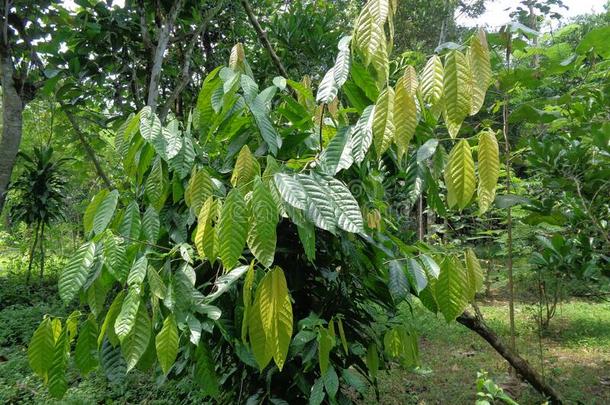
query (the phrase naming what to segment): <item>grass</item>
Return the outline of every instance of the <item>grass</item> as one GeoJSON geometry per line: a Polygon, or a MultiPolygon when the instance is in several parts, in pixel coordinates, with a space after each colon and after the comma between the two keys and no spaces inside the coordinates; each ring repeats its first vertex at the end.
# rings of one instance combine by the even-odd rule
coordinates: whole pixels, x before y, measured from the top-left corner
{"type": "MultiPolygon", "coordinates": [[[[0,403],[68,404],[121,403],[173,404],[178,403],[203,403],[199,390],[189,380],[155,381],[153,376],[133,370],[121,384],[110,384],[104,376],[94,373],[83,378],[73,371],[69,374],[70,389],[62,402],[50,400],[40,379],[31,374],[27,360],[27,343],[44,314],[65,315],[72,309],[63,307],[56,292],[56,275],[62,262],[50,266],[44,284],[39,284],[35,275],[31,287],[24,286],[22,275],[15,271],[7,271],[7,263],[0,260],[0,376],[0,403]]],[[[483,370],[521,404],[542,404],[544,399],[525,383],[509,378],[507,364],[483,339],[457,323],[447,323],[416,304],[413,308],[414,323],[420,335],[420,351],[422,367],[415,373],[406,371],[396,366],[379,374],[380,404],[473,404],[475,400],[477,372],[483,370]]],[[[568,404],[586,404],[597,405],[610,403],[610,304],[606,302],[569,301],[561,306],[549,329],[542,338],[544,374],[561,393],[568,404]]],[[[537,307],[531,304],[531,296],[522,296],[516,307],[518,349],[537,369],[541,371],[538,331],[533,317],[537,307]]],[[[503,292],[504,280],[496,280],[491,294],[497,299],[480,302],[480,307],[489,325],[505,339],[508,335],[508,309],[503,292]]],[[[372,389],[360,403],[367,404],[378,403],[372,389]]],[[[522,278],[523,285],[518,286],[518,291],[526,291],[527,278],[522,278]]]]}

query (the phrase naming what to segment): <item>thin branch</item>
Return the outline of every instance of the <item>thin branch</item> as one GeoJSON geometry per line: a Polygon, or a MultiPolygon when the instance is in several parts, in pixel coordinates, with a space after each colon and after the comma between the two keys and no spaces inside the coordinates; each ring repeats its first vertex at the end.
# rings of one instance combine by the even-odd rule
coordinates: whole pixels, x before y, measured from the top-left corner
{"type": "Polygon", "coordinates": [[[112,189],[112,185],[109,179],[103,169],[96,155],[94,150],[87,140],[85,134],[78,123],[78,122],[62,100],[58,100],[63,111],[70,122],[78,138],[84,147],[85,151],[89,158],[93,163],[98,174],[101,178],[107,188],[112,189]]]}
{"type": "Polygon", "coordinates": [[[287,72],[281,61],[275,52],[268,38],[266,32],[262,28],[253,12],[248,0],[240,0],[241,3],[247,15],[261,42],[266,49],[270,56],[274,64],[279,72],[283,77],[287,78],[289,77],[287,72]]]}

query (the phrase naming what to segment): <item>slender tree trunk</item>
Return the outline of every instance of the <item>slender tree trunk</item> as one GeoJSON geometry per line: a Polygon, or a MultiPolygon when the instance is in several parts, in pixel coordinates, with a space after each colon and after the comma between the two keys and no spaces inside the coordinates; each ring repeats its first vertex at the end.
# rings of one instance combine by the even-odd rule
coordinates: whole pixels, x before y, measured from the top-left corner
{"type": "MultiPolygon", "coordinates": [[[[509,312],[510,334],[510,347],[513,351],[516,350],[514,300],[513,260],[512,220],[512,211],[510,205],[507,209],[507,266],[508,276],[509,298],[509,312]]],[[[511,189],[511,168],[510,155],[511,151],[508,133],[509,133],[509,96],[506,91],[504,95],[503,114],[503,127],[505,146],[505,159],[506,181],[506,193],[510,195],[511,189]]],[[[510,70],[510,59],[512,51],[512,46],[510,32],[508,35],[506,50],[506,60],[507,70],[510,70]]]]}
{"type": "Polygon", "coordinates": [[[154,111],[156,110],[158,101],[163,62],[165,54],[174,25],[175,21],[183,6],[183,0],[175,0],[169,14],[160,28],[157,40],[157,45],[154,52],[153,63],[151,71],[151,75],[149,84],[147,104],[154,111]]]}
{"type": "Polygon", "coordinates": [[[22,135],[22,124],[24,103],[17,90],[13,79],[14,73],[14,68],[11,56],[6,46],[0,44],[0,83],[2,87],[2,112],[3,116],[2,131],[0,142],[0,213],[2,212],[6,198],[13,168],[19,148],[22,135]]]}
{"type": "Polygon", "coordinates": [[[45,258],[44,237],[44,233],[45,225],[43,221],[40,232],[40,284],[44,283],[43,282],[44,268],[45,262],[45,258]]]}
{"type": "Polygon", "coordinates": [[[212,19],[219,13],[224,4],[224,0],[218,0],[216,5],[206,13],[199,25],[194,31],[186,48],[180,79],[171,94],[161,108],[159,115],[160,120],[163,122],[167,116],[171,108],[174,104],[185,87],[187,86],[191,79],[191,60],[193,52],[201,35],[207,28],[212,19]]]}
{"type": "Polygon", "coordinates": [[[85,135],[77,121],[70,111],[66,107],[64,103],[60,101],[60,104],[66,116],[70,122],[79,140],[83,146],[88,157],[91,161],[95,167],[96,171],[104,183],[107,188],[111,189],[112,185],[108,177],[102,167],[100,163],[94,150],[87,140],[85,135]]]}
{"type": "Polygon", "coordinates": [[[418,237],[419,241],[423,241],[424,240],[425,232],[424,228],[423,201],[423,196],[424,195],[420,194],[418,200],[417,212],[418,222],[418,237]]]}
{"type": "Polygon", "coordinates": [[[486,325],[482,319],[466,311],[457,318],[458,322],[475,332],[489,343],[502,357],[508,361],[515,370],[539,392],[549,398],[552,404],[561,404],[562,400],[553,387],[548,384],[536,370],[532,368],[526,360],[508,346],[486,325]]]}
{"type": "Polygon", "coordinates": [[[36,225],[34,239],[30,249],[30,254],[28,268],[26,275],[26,283],[28,286],[30,281],[31,275],[33,262],[35,250],[38,240],[38,237],[39,233],[40,223],[37,223],[36,225]]]}

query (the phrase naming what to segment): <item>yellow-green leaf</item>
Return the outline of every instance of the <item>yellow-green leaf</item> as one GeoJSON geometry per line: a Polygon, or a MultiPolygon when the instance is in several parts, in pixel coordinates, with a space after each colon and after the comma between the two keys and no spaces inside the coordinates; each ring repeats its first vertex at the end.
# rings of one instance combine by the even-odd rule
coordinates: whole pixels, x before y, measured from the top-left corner
{"type": "Polygon", "coordinates": [[[423,100],[427,103],[433,106],[437,105],[441,100],[443,94],[444,68],[441,60],[438,55],[433,55],[427,62],[420,76],[420,83],[423,100]]]}
{"type": "Polygon", "coordinates": [[[217,210],[216,203],[211,195],[203,205],[199,213],[197,226],[195,236],[195,245],[200,256],[206,258],[212,263],[216,258],[215,246],[214,242],[215,240],[214,235],[213,220],[216,216],[217,210]]]}
{"type": "MultiPolygon", "coordinates": [[[[468,60],[464,54],[457,50],[453,50],[445,57],[443,88],[444,106],[447,120],[454,125],[460,125],[464,119],[470,112],[471,93],[470,82],[470,72],[468,60]]],[[[452,134],[452,137],[456,136],[452,134]]]]}
{"type": "Polygon", "coordinates": [[[481,214],[485,213],[494,201],[499,174],[500,163],[499,158],[499,149],[496,137],[494,131],[486,130],[479,133],[478,156],[478,173],[479,181],[477,193],[478,194],[479,210],[481,214]]]}
{"type": "Polygon", "coordinates": [[[240,188],[243,194],[247,194],[252,188],[252,183],[255,177],[260,175],[260,165],[252,154],[248,146],[244,144],[238,155],[231,179],[231,184],[235,187],[240,188]]]}
{"type": "Polygon", "coordinates": [[[385,152],[393,141],[395,132],[394,117],[394,104],[395,92],[389,85],[380,95],[376,103],[373,122],[373,142],[376,152],[380,156],[385,152]]]}
{"type": "Polygon", "coordinates": [[[448,162],[444,170],[444,176],[447,189],[447,201],[450,208],[456,206],[460,209],[465,208],[469,203],[474,193],[476,182],[475,178],[474,163],[472,156],[470,147],[467,140],[461,139],[454,147],[450,153],[448,162]]]}
{"type": "Polygon", "coordinates": [[[156,336],[155,345],[159,363],[164,374],[167,374],[174,363],[178,354],[179,340],[178,330],[173,313],[164,319],[162,328],[156,336]]]}
{"type": "Polygon", "coordinates": [[[485,95],[491,81],[492,75],[490,60],[490,56],[485,31],[479,28],[472,38],[468,54],[471,75],[472,93],[470,111],[470,115],[474,115],[479,111],[483,104],[485,99],[485,95]]]}
{"type": "MultiPolygon", "coordinates": [[[[417,127],[417,108],[413,89],[414,71],[407,76],[408,68],[402,77],[400,77],[396,84],[396,90],[394,108],[395,138],[394,140],[398,148],[399,156],[403,156],[406,152],[417,127]]],[[[417,85],[415,82],[415,89],[417,85]]]]}

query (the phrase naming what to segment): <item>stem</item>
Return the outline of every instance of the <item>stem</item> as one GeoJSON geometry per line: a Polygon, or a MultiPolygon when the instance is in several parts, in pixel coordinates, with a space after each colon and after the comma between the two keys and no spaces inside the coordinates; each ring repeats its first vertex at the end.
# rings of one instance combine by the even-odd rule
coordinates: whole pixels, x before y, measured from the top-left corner
{"type": "Polygon", "coordinates": [[[43,280],[44,268],[45,257],[44,242],[44,233],[45,225],[43,221],[41,228],[40,235],[40,283],[42,284],[43,280]]]}
{"type": "Polygon", "coordinates": [[[38,237],[40,225],[39,221],[36,225],[35,232],[34,240],[30,249],[30,255],[27,273],[26,274],[26,284],[30,285],[29,284],[31,276],[31,272],[33,261],[34,252],[38,241],[38,237]]]}
{"type": "MultiPolygon", "coordinates": [[[[507,261],[509,296],[509,311],[510,333],[510,348],[514,351],[516,347],[515,334],[514,296],[513,265],[513,251],[512,228],[512,211],[510,205],[507,209],[507,252],[508,254],[507,261]]],[[[505,146],[506,191],[510,195],[511,187],[510,144],[508,136],[509,130],[509,103],[510,99],[507,91],[504,95],[503,114],[503,127],[505,146]]],[[[506,63],[508,72],[510,69],[510,58],[512,49],[511,42],[511,33],[507,32],[506,63]]]]}

